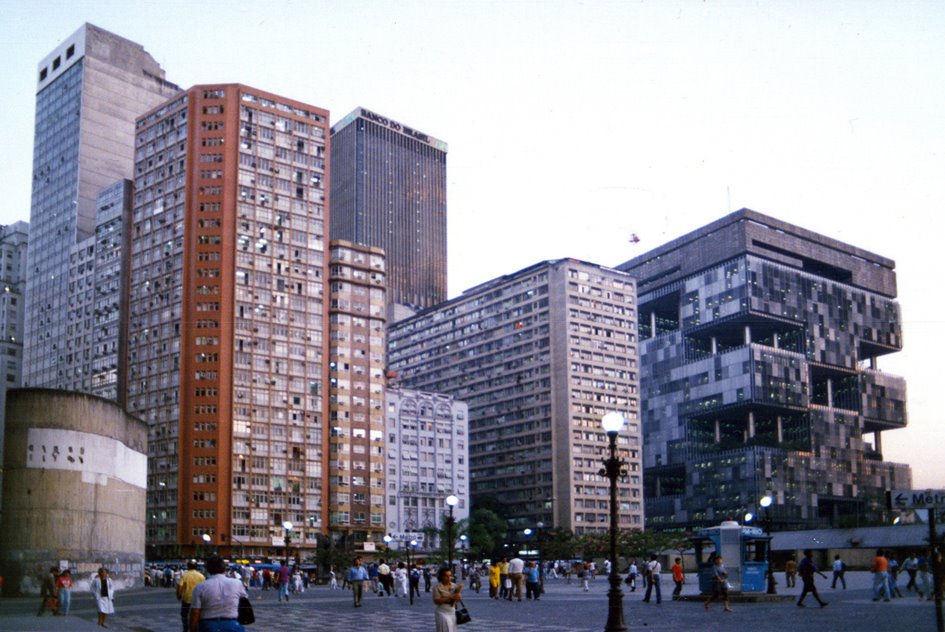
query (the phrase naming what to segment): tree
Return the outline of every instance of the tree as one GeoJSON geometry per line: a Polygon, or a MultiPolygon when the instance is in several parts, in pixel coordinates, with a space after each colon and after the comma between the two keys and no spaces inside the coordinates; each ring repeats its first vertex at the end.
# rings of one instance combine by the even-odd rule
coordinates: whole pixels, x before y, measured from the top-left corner
{"type": "Polygon", "coordinates": [[[573,559],[576,555],[579,544],[570,530],[559,528],[543,529],[540,533],[540,547],[542,558],[546,560],[562,560],[573,559]]]}
{"type": "Polygon", "coordinates": [[[491,510],[480,508],[473,511],[468,519],[461,521],[456,535],[465,534],[468,538],[470,555],[476,559],[495,558],[499,553],[509,525],[506,520],[491,510]]]}

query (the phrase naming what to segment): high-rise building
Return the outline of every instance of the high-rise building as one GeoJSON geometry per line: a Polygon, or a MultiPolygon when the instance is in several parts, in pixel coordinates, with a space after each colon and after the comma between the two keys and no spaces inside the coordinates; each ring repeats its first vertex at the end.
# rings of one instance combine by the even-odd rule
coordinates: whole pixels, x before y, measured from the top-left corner
{"type": "Polygon", "coordinates": [[[383,250],[342,240],[332,240],[329,245],[329,319],[330,323],[329,366],[329,532],[338,544],[348,547],[370,540],[379,543],[384,530],[385,448],[384,416],[386,344],[385,260],[383,250]]]}
{"type": "Polygon", "coordinates": [[[194,554],[202,544],[224,553],[259,555],[281,552],[286,523],[292,523],[291,544],[301,548],[314,547],[327,519],[325,454],[328,446],[325,432],[328,312],[325,299],[328,120],[328,111],[238,84],[195,86],[138,119],[135,140],[135,195],[132,227],[129,340],[128,410],[149,424],[147,532],[151,555],[194,554]]]}
{"type": "Polygon", "coordinates": [[[879,370],[878,359],[901,349],[901,322],[893,260],[744,208],[618,266],[638,278],[647,525],[659,528],[696,527],[748,512],[758,514],[759,499],[769,495],[774,503],[765,511],[776,528],[854,525],[882,519],[885,490],[912,487],[909,466],[883,462],[881,434],[906,425],[906,391],[904,379],[879,370]]]}
{"type": "Polygon", "coordinates": [[[447,223],[446,166],[447,144],[419,131],[363,108],[357,108],[332,127],[331,238],[383,248],[387,258],[388,303],[408,305],[416,309],[433,306],[447,299],[447,223]]]}
{"type": "Polygon", "coordinates": [[[425,542],[425,534],[442,526],[444,516],[450,511],[445,500],[453,494],[458,498],[453,515],[457,521],[467,518],[470,512],[469,491],[469,466],[468,405],[443,394],[392,388],[387,391],[386,431],[388,444],[388,468],[386,532],[390,535],[397,548],[403,549],[416,539],[420,548],[429,550],[440,543],[425,542]]]}
{"type": "Polygon", "coordinates": [[[38,69],[31,211],[31,243],[26,291],[26,316],[24,382],[31,386],[66,388],[70,381],[67,375],[69,275],[70,257],[76,244],[94,235],[98,195],[117,180],[132,178],[134,146],[134,124],[136,117],[179,91],[178,87],[166,81],[158,63],[139,45],[86,23],[40,62],[38,69]]]}
{"type": "Polygon", "coordinates": [[[460,296],[388,327],[389,365],[405,388],[448,394],[467,403],[469,414],[469,467],[473,505],[485,498],[502,504],[515,530],[538,525],[570,529],[577,533],[605,530],[609,525],[609,481],[598,473],[609,440],[600,423],[606,412],[621,411],[628,423],[618,438],[619,453],[628,461],[628,476],[619,483],[621,528],[643,528],[643,511],[636,329],[636,291],[634,279],[627,273],[571,259],[543,262],[472,288],[460,296]]]}
{"type": "Polygon", "coordinates": [[[2,464],[4,442],[3,438],[6,395],[8,389],[19,387],[22,383],[23,357],[24,308],[23,295],[27,266],[27,254],[29,238],[29,224],[21,221],[5,226],[0,226],[0,282],[2,286],[0,297],[0,355],[4,363],[0,381],[0,464],[2,464]]]}
{"type": "Polygon", "coordinates": [[[127,327],[127,297],[129,230],[133,187],[130,180],[121,180],[103,190],[98,197],[96,226],[94,234],[72,246],[69,259],[65,370],[63,385],[65,389],[93,394],[116,402],[124,407],[126,391],[127,327]]]}

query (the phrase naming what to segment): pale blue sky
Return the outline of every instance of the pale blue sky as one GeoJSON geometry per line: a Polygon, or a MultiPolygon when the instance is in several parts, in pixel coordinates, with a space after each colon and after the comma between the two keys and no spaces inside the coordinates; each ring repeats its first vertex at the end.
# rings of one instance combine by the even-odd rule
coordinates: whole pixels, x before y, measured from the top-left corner
{"type": "Polygon", "coordinates": [[[28,218],[36,65],[86,20],[141,44],[165,67],[168,79],[185,87],[198,83],[240,82],[330,109],[335,122],[359,104],[449,142],[450,292],[454,295],[475,284],[544,259],[569,256],[613,266],[740,207],[749,207],[897,260],[906,349],[879,366],[908,378],[910,428],[884,434],[885,457],[914,465],[915,487],[945,488],[938,362],[945,300],[939,295],[945,148],[945,2],[894,1],[697,2],[693,1],[395,2],[213,1],[209,2],[5,1],[0,8],[0,56],[5,97],[0,128],[0,176],[6,185],[0,224],[28,218]]]}

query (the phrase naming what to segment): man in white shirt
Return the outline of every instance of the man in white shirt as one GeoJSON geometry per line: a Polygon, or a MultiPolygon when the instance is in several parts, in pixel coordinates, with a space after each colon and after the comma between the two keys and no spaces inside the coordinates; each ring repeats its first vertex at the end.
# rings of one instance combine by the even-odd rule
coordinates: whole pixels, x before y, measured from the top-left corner
{"type": "Polygon", "coordinates": [[[647,565],[650,577],[643,601],[649,603],[652,590],[655,588],[657,604],[661,604],[661,596],[660,579],[659,575],[661,571],[661,566],[657,558],[656,554],[651,554],[651,558],[647,565]]]}
{"type": "Polygon", "coordinates": [[[522,597],[524,562],[521,558],[516,557],[509,561],[508,574],[510,580],[512,584],[512,590],[509,591],[508,600],[513,600],[513,592],[515,593],[519,602],[522,602],[522,597]]]}
{"type": "Polygon", "coordinates": [[[241,580],[225,577],[225,563],[218,557],[214,556],[207,560],[206,568],[210,577],[193,588],[190,615],[190,632],[212,632],[241,629],[237,621],[239,598],[248,596],[241,580]]]}

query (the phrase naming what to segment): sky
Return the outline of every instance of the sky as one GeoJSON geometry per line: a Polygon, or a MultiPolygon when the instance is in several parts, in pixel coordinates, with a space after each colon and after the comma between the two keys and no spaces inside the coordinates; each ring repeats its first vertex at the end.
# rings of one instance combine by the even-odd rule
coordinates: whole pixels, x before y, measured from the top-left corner
{"type": "Polygon", "coordinates": [[[754,1],[388,1],[82,1],[3,0],[0,13],[0,82],[6,95],[0,117],[0,180],[6,183],[0,223],[28,220],[37,63],[87,21],[143,45],[177,85],[237,82],[329,109],[333,123],[360,105],[448,142],[449,295],[543,260],[568,257],[614,266],[745,206],[896,260],[904,330],[904,351],[880,359],[879,368],[907,379],[909,427],[883,434],[884,459],[913,465],[913,487],[945,489],[945,427],[940,421],[938,361],[945,303],[939,291],[940,245],[945,228],[945,2],[908,0],[754,1]]]}

